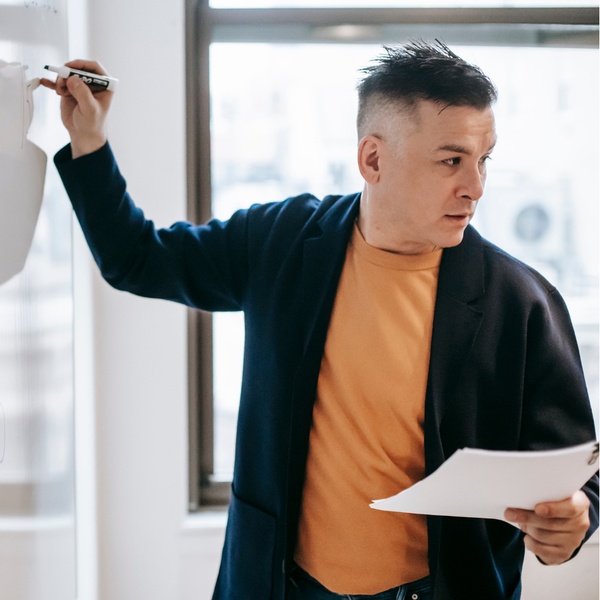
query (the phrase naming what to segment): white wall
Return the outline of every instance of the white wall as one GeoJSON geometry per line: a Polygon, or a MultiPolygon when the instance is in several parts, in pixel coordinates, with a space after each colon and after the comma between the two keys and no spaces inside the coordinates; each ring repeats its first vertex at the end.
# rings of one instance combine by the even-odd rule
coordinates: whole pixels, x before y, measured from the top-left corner
{"type": "MultiPolygon", "coordinates": [[[[88,250],[82,233],[75,218],[73,218],[73,271],[74,293],[74,364],[76,469],[77,571],[77,600],[98,600],[98,562],[97,507],[96,434],[95,393],[94,330],[93,260],[88,250]]],[[[68,0],[69,57],[89,56],[88,33],[88,0],[68,0]]]]}
{"type": "MultiPolygon", "coordinates": [[[[187,424],[186,319],[185,308],[164,302],[145,299],[114,291],[96,276],[94,280],[97,425],[99,553],[100,600],[162,600],[179,598],[179,558],[182,530],[187,508],[187,424]]],[[[184,2],[164,2],[160,0],[90,0],[90,56],[97,59],[121,82],[111,113],[108,136],[135,201],[162,227],[185,217],[186,193],[185,167],[184,42],[184,2]]]]}
{"type": "MultiPolygon", "coordinates": [[[[184,308],[164,302],[138,298],[110,289],[94,272],[91,284],[94,300],[93,328],[94,344],[87,352],[95,355],[97,494],[99,600],[208,600],[211,596],[221,551],[225,519],[224,514],[208,514],[187,518],[187,428],[186,317],[184,308]]],[[[121,80],[110,118],[110,141],[136,203],[161,227],[185,216],[186,192],[185,162],[184,49],[184,3],[158,0],[89,0],[89,37],[90,57],[100,60],[109,72],[121,80]]],[[[529,568],[528,585],[533,592],[527,598],[551,600],[551,594],[536,595],[551,571],[534,563],[529,568]]],[[[94,556],[88,557],[87,594],[79,600],[93,600],[94,556]]],[[[584,571],[597,562],[597,545],[587,563],[578,563],[584,571]]],[[[597,588],[585,594],[578,583],[578,598],[597,598],[597,588]]]]}

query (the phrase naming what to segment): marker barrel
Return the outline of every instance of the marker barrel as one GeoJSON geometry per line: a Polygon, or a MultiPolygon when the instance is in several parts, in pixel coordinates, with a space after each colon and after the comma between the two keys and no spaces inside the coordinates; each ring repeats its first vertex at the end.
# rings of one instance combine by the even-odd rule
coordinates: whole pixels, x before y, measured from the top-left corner
{"type": "Polygon", "coordinates": [[[67,78],[71,76],[76,76],[89,86],[94,86],[103,88],[109,91],[115,91],[118,83],[117,79],[71,68],[66,66],[61,67],[46,67],[46,69],[57,73],[59,77],[67,78]]]}

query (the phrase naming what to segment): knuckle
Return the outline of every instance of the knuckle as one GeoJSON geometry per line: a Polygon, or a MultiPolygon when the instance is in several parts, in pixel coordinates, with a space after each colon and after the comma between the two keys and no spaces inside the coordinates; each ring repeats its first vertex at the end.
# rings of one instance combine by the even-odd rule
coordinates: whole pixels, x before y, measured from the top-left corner
{"type": "Polygon", "coordinates": [[[516,524],[518,525],[518,526],[521,531],[526,534],[529,533],[527,524],[520,522],[516,524]]]}
{"type": "Polygon", "coordinates": [[[579,490],[572,498],[574,502],[584,505],[589,505],[589,499],[587,495],[583,490],[579,490]]]}
{"type": "Polygon", "coordinates": [[[535,551],[535,550],[538,545],[536,541],[529,535],[526,535],[524,539],[524,544],[527,549],[531,551],[535,551]]]}
{"type": "Polygon", "coordinates": [[[589,516],[585,513],[579,520],[578,518],[579,529],[587,530],[590,524],[589,516]]]}

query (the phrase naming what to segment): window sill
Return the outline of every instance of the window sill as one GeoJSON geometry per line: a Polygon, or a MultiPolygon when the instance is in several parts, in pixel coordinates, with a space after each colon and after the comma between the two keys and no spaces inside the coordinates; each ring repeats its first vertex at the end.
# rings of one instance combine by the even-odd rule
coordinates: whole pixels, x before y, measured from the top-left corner
{"type": "Polygon", "coordinates": [[[192,534],[201,531],[224,531],[227,524],[227,515],[228,517],[227,507],[218,508],[214,507],[201,508],[198,512],[192,513],[187,515],[183,522],[182,527],[182,532],[192,534]]]}

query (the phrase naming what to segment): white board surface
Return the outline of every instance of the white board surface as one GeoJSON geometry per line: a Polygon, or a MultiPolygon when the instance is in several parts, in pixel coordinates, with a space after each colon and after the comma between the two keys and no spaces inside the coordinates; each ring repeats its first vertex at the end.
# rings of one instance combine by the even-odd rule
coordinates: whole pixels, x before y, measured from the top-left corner
{"type": "Polygon", "coordinates": [[[68,140],[60,122],[58,98],[38,85],[45,64],[63,64],[67,59],[67,17],[65,0],[0,0],[0,495],[0,600],[76,600],[73,399],[73,303],[71,265],[71,221],[69,205],[56,172],[50,163],[53,153],[68,140]]]}

